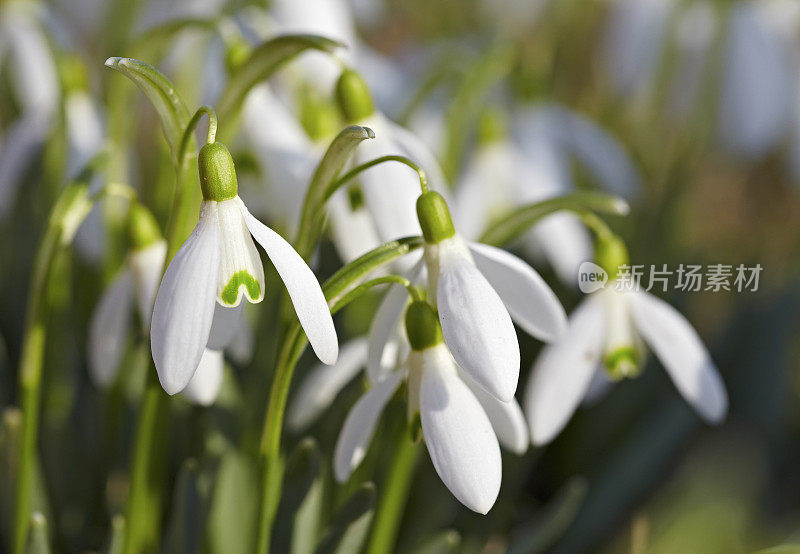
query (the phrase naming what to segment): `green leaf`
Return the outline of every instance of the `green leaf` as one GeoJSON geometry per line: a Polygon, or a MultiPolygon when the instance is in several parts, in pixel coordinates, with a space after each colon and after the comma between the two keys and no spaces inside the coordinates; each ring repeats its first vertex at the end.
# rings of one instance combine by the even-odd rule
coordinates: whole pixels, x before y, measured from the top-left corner
{"type": "Polygon", "coordinates": [[[251,554],[254,550],[254,540],[255,535],[259,484],[255,465],[251,459],[241,452],[231,450],[223,456],[216,478],[208,520],[208,550],[213,553],[228,554],[251,554]]]}
{"type": "Polygon", "coordinates": [[[132,80],[142,91],[152,103],[158,114],[161,121],[163,132],[172,152],[174,164],[179,165],[177,158],[178,151],[184,130],[191,116],[185,104],[176,91],[174,86],[165,75],[152,66],[142,61],[130,58],[111,57],[106,60],[105,65],[120,72],[132,80]]]}
{"type": "Polygon", "coordinates": [[[566,531],[575,518],[588,490],[588,482],[586,478],[578,476],[569,480],[550,503],[545,507],[541,516],[530,522],[521,526],[513,532],[506,554],[532,554],[547,551],[566,531]]]}
{"type": "Polygon", "coordinates": [[[757,551],[752,554],[800,554],[800,544],[785,544],[757,551]]]}
{"type": "Polygon", "coordinates": [[[319,538],[324,483],[322,477],[322,459],[315,439],[307,438],[301,441],[287,461],[282,494],[273,539],[273,551],[278,552],[288,551],[294,554],[313,553],[319,538]]]}
{"type": "Polygon", "coordinates": [[[29,528],[28,540],[26,550],[26,554],[49,554],[51,551],[48,538],[46,518],[39,512],[34,512],[31,517],[29,528]]]}
{"type": "Polygon", "coordinates": [[[318,165],[313,175],[306,193],[301,214],[298,237],[295,243],[295,248],[306,260],[310,256],[322,230],[324,219],[323,206],[326,199],[326,193],[357,146],[364,140],[374,138],[374,132],[369,128],[357,126],[350,126],[341,131],[333,140],[318,165]]]}
{"type": "Polygon", "coordinates": [[[196,460],[189,459],[183,465],[179,473],[170,515],[170,522],[167,528],[164,551],[179,554],[188,554],[200,551],[202,540],[202,529],[205,518],[204,509],[205,499],[200,489],[199,480],[199,468],[196,460]]]}
{"type": "Polygon", "coordinates": [[[280,66],[302,52],[311,49],[328,52],[344,46],[340,43],[320,36],[305,34],[279,36],[265,42],[255,49],[244,63],[231,75],[227,85],[220,97],[217,109],[220,121],[227,121],[234,118],[249,91],[258,83],[269,78],[280,66]]]}
{"type": "Polygon", "coordinates": [[[371,483],[364,483],[359,488],[345,503],[336,516],[325,536],[316,550],[317,554],[347,554],[361,551],[366,540],[374,513],[376,498],[375,486],[371,483]]]}
{"type": "Polygon", "coordinates": [[[148,29],[132,39],[130,44],[129,51],[138,55],[145,53],[152,53],[163,47],[172,41],[176,35],[185,30],[206,30],[211,31],[215,29],[219,23],[219,19],[211,17],[210,18],[188,17],[171,20],[148,29]]]}
{"type": "Polygon", "coordinates": [[[592,211],[616,215],[624,215],[628,213],[629,207],[626,201],[616,196],[593,191],[579,191],[521,207],[514,210],[488,229],[478,241],[497,246],[502,246],[514,240],[523,234],[532,226],[546,216],[558,211],[567,210],[580,214],[592,211]]]}

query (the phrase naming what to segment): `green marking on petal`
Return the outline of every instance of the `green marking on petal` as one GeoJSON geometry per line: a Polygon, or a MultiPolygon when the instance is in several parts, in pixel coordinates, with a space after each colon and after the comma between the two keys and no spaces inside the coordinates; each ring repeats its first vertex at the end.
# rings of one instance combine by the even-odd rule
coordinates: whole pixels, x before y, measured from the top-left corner
{"type": "Polygon", "coordinates": [[[638,352],[632,347],[621,347],[607,354],[604,359],[604,364],[611,379],[618,380],[628,377],[636,377],[640,372],[638,352]]]}
{"type": "Polygon", "coordinates": [[[251,275],[246,271],[242,270],[234,274],[228,282],[220,296],[223,301],[229,305],[233,305],[237,302],[239,288],[243,285],[246,287],[247,294],[251,302],[257,302],[260,297],[261,289],[259,282],[251,275]]]}

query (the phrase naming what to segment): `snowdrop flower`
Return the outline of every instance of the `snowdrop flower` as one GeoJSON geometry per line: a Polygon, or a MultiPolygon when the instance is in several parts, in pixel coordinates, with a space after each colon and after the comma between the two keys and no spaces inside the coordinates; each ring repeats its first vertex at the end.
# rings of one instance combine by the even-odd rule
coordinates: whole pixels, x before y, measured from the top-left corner
{"type": "Polygon", "coordinates": [[[173,258],[163,277],[156,297],[151,326],[151,349],[161,384],[168,394],[175,394],[186,387],[195,373],[210,335],[216,306],[231,308],[239,306],[244,297],[251,303],[259,303],[264,297],[264,272],[253,238],[263,247],[287,288],[299,320],[315,353],[325,363],[334,364],[338,354],[338,343],[331,315],[318,281],[311,270],[288,242],[251,215],[239,197],[234,165],[228,149],[222,143],[212,142],[200,149],[198,161],[203,198],[199,220],[193,232],[173,258]]]}
{"type": "MultiPolygon", "coordinates": [[[[447,205],[442,196],[433,191],[427,191],[418,198],[417,211],[425,242],[424,253],[429,297],[437,309],[445,342],[460,367],[486,392],[504,402],[512,400],[519,377],[519,348],[512,318],[527,332],[544,340],[555,340],[566,329],[566,315],[556,296],[536,271],[519,258],[503,250],[484,244],[467,242],[456,233],[447,205]]],[[[372,325],[368,369],[379,375],[385,346],[391,339],[403,306],[390,291],[380,308],[372,325]]]]}
{"type": "Polygon", "coordinates": [[[737,3],[732,7],[728,21],[724,70],[721,88],[722,94],[719,131],[722,142],[732,153],[754,159],[760,158],[777,145],[789,129],[793,104],[796,100],[798,77],[798,41],[796,34],[800,10],[800,3],[793,0],[753,0],[737,3]]]}
{"type": "Polygon", "coordinates": [[[408,420],[414,429],[418,420],[421,424],[422,435],[436,472],[445,485],[462,504],[474,511],[484,514],[490,510],[498,495],[501,482],[501,459],[498,441],[515,453],[522,453],[527,449],[529,441],[523,415],[516,401],[502,402],[485,392],[463,373],[444,344],[439,323],[432,307],[424,301],[417,300],[409,305],[405,317],[406,332],[411,349],[403,366],[375,385],[361,397],[348,414],[334,450],[334,475],[338,482],[345,482],[363,459],[383,409],[403,382],[407,383],[408,420]]]}
{"type": "MultiPolygon", "coordinates": [[[[545,346],[535,364],[525,392],[525,405],[532,441],[539,445],[548,443],[561,431],[583,398],[588,394],[597,373],[605,372],[612,381],[637,375],[643,364],[644,350],[642,340],[651,348],[662,363],[679,391],[705,421],[717,424],[726,416],[728,401],[724,385],[708,352],[697,333],[685,317],[664,301],[646,292],[634,290],[618,290],[620,284],[611,279],[605,287],[589,294],[571,315],[567,333],[558,342],[545,346]]],[[[610,274],[615,275],[617,267],[627,264],[627,251],[619,238],[599,244],[601,266],[612,270],[610,274]]]]}
{"type": "MultiPolygon", "coordinates": [[[[573,189],[566,158],[553,138],[548,118],[541,117],[531,121],[528,155],[523,155],[518,145],[509,138],[504,130],[497,132],[497,116],[493,115],[491,120],[483,117],[480,143],[465,171],[456,193],[453,214],[462,236],[476,239],[492,223],[518,206],[541,201],[564,194],[573,189]]],[[[589,234],[575,215],[566,213],[556,213],[545,218],[526,233],[520,245],[533,256],[544,253],[561,280],[571,286],[577,286],[578,265],[591,258],[592,246],[589,234]]]]}

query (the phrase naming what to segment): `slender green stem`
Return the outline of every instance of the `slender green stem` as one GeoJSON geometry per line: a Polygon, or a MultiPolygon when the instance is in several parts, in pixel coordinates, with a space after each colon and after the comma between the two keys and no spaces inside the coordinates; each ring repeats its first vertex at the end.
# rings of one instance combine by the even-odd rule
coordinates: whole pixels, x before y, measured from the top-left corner
{"type": "Polygon", "coordinates": [[[180,164],[183,161],[193,132],[203,115],[208,115],[209,121],[207,137],[207,144],[214,144],[218,125],[216,113],[212,107],[204,105],[198,108],[188,123],[182,136],[178,152],[178,159],[180,164]]]}
{"type": "Polygon", "coordinates": [[[428,185],[427,176],[424,170],[417,164],[405,156],[397,155],[386,155],[366,162],[357,166],[335,181],[325,190],[323,203],[329,199],[338,190],[348,182],[364,171],[376,165],[386,162],[393,161],[403,163],[415,171],[418,175],[421,189],[423,193],[428,191],[428,185]]]}
{"type": "Polygon", "coordinates": [[[608,240],[615,236],[615,234],[604,220],[602,219],[593,212],[585,210],[574,210],[574,212],[588,228],[590,228],[600,240],[608,240]]]}
{"type": "Polygon", "coordinates": [[[394,548],[403,514],[407,501],[419,451],[415,444],[411,441],[404,425],[398,438],[396,448],[387,480],[384,485],[373,526],[373,530],[367,550],[367,554],[382,554],[392,552],[394,548]]]}
{"type": "MultiPolygon", "coordinates": [[[[262,474],[259,522],[256,553],[263,554],[269,553],[272,528],[281,492],[282,462],[280,447],[284,414],[291,382],[296,365],[307,344],[307,340],[298,323],[295,323],[287,334],[278,361],[265,416],[261,442],[262,474]]],[[[381,245],[342,268],[327,281],[322,288],[332,312],[336,312],[374,286],[399,282],[394,279],[377,278],[354,287],[358,281],[370,272],[423,245],[421,237],[410,237],[381,245]]]]}

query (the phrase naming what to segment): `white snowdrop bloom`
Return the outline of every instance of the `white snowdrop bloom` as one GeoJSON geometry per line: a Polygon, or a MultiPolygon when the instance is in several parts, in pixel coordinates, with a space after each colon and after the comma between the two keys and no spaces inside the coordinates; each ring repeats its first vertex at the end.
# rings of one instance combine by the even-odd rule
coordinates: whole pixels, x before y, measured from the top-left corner
{"type": "Polygon", "coordinates": [[[798,73],[798,50],[797,27],[800,16],[800,3],[793,0],[754,0],[735,3],[728,18],[724,70],[721,87],[720,120],[719,132],[723,144],[734,154],[756,159],[763,156],[780,142],[788,131],[797,95],[798,73]]]}
{"type": "MultiPolygon", "coordinates": [[[[553,139],[545,117],[531,122],[528,155],[523,155],[518,146],[507,138],[492,139],[479,145],[465,171],[456,193],[453,208],[454,219],[461,235],[473,239],[477,238],[494,222],[519,206],[548,199],[570,192],[573,188],[565,156],[553,139]]],[[[592,257],[591,237],[576,216],[568,213],[555,213],[545,218],[526,233],[519,243],[528,253],[536,258],[541,252],[547,258],[561,280],[570,286],[577,286],[578,265],[592,257]]]]}
{"type": "Polygon", "coordinates": [[[532,440],[536,445],[547,444],[561,431],[586,395],[598,396],[604,387],[601,379],[594,378],[598,371],[604,371],[613,380],[635,376],[642,368],[644,353],[643,341],[649,346],[663,365],[681,394],[704,420],[710,423],[720,423],[727,413],[728,399],[724,384],[705,346],[687,319],[666,302],[647,292],[632,290],[618,290],[615,281],[611,279],[605,288],[589,294],[570,316],[568,332],[557,342],[545,346],[534,365],[525,393],[524,402],[532,440]]]}
{"type": "Polygon", "coordinates": [[[675,0],[614,0],[611,7],[604,54],[605,66],[616,92],[622,96],[629,98],[641,93],[651,86],[659,63],[663,47],[666,28],[675,4],[675,0]]]}
{"type": "Polygon", "coordinates": [[[194,374],[182,393],[190,402],[203,406],[211,406],[215,401],[219,393],[223,379],[224,367],[224,359],[223,352],[219,350],[213,350],[205,348],[202,357],[194,374]]]}
{"type": "Polygon", "coordinates": [[[67,174],[74,175],[80,171],[103,146],[104,138],[104,127],[99,108],[86,89],[68,92],[64,101],[64,109],[65,123],[69,152],[67,174]]]}
{"type": "Polygon", "coordinates": [[[540,339],[549,341],[557,339],[566,329],[566,315],[556,296],[537,272],[521,259],[504,250],[483,244],[466,242],[456,233],[445,201],[437,192],[427,191],[418,198],[417,210],[425,241],[424,256],[427,271],[429,297],[437,308],[445,341],[459,366],[479,385],[502,401],[512,400],[519,377],[519,348],[512,318],[528,333],[540,339]]]}
{"type": "Polygon", "coordinates": [[[499,442],[516,453],[524,453],[529,443],[524,417],[516,401],[502,402],[482,390],[460,369],[443,342],[441,330],[432,307],[423,301],[415,301],[408,308],[406,315],[406,332],[411,348],[404,365],[370,388],[350,410],[338,439],[334,453],[334,475],[338,482],[345,482],[363,459],[384,408],[403,382],[407,381],[408,421],[414,426],[419,416],[423,438],[435,469],[445,485],[463,505],[483,515],[491,509],[499,492],[502,473],[499,442]]]}
{"type": "Polygon", "coordinates": [[[316,277],[299,254],[279,235],[252,216],[238,196],[235,171],[229,151],[220,143],[209,143],[201,149],[198,159],[203,197],[199,220],[193,232],[173,258],[163,277],[155,301],[151,330],[151,350],[161,383],[167,394],[174,394],[184,389],[195,373],[210,335],[216,304],[229,308],[238,306],[245,296],[250,303],[260,302],[264,295],[264,272],[253,238],[263,247],[287,288],[299,320],[316,355],[325,363],[334,364],[338,354],[338,342],[330,311],[316,277]]]}

